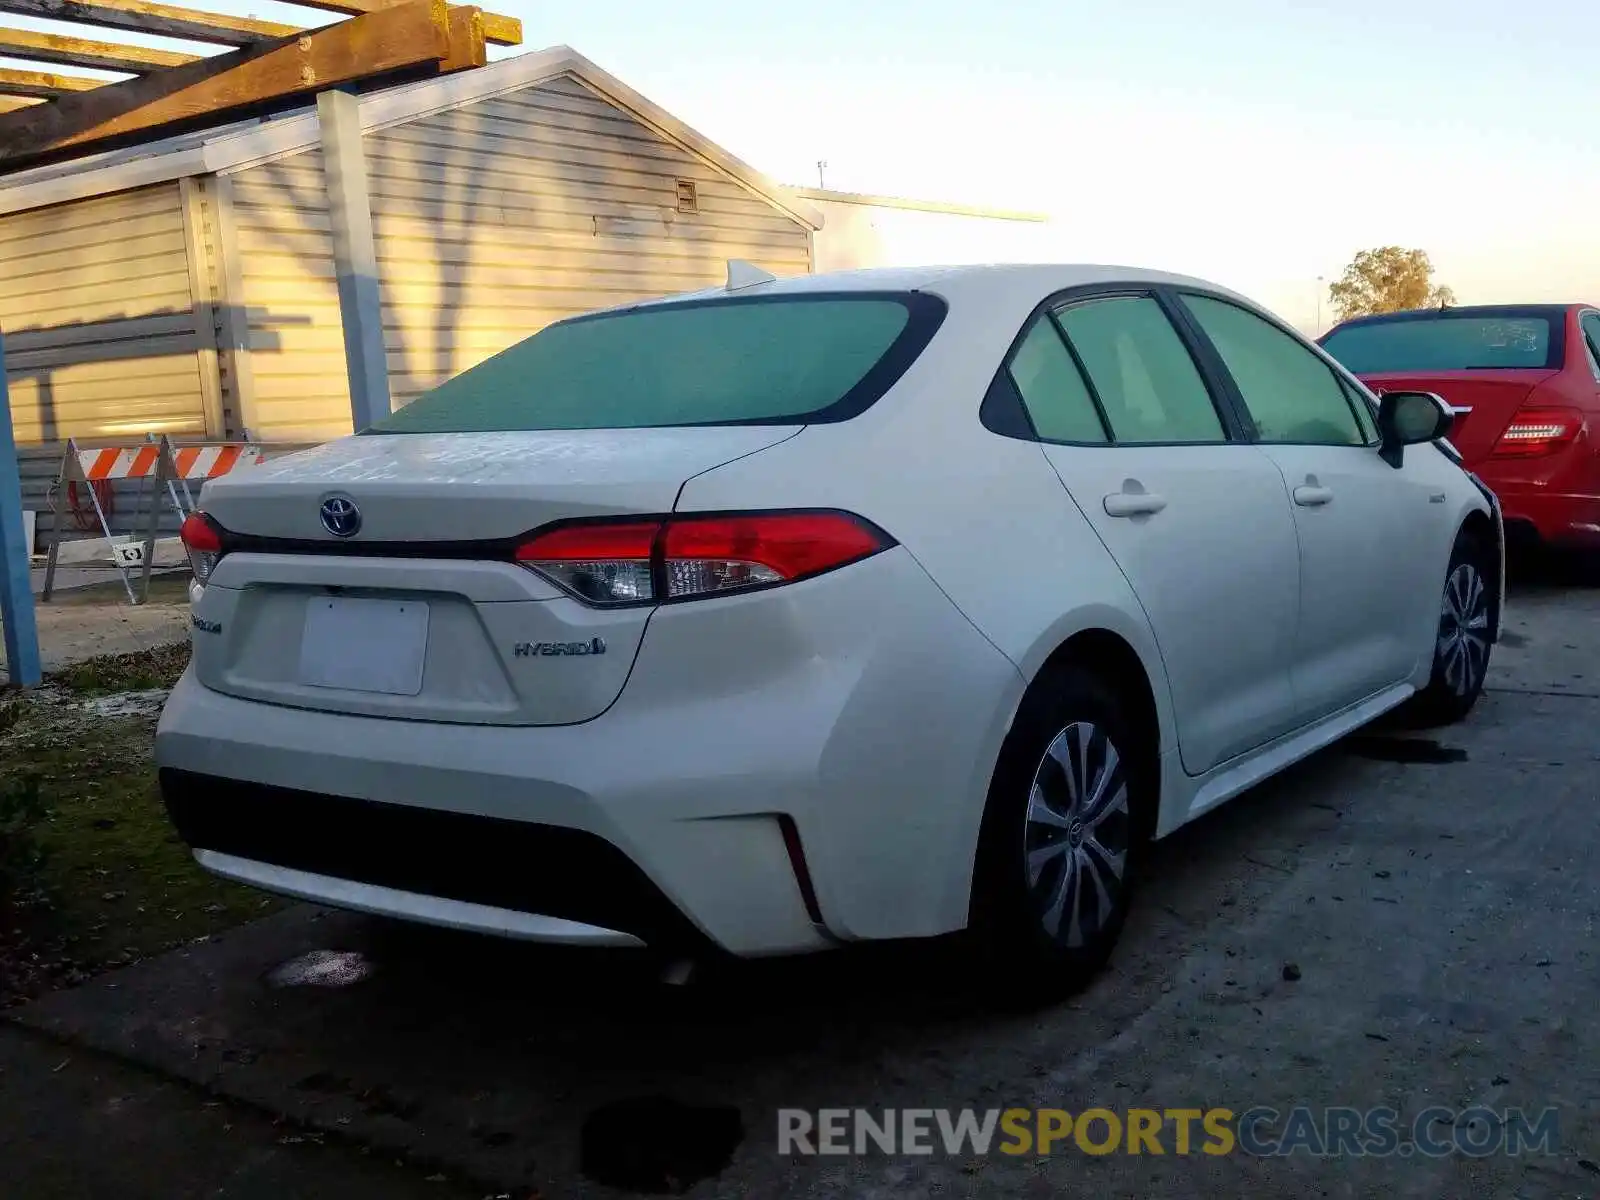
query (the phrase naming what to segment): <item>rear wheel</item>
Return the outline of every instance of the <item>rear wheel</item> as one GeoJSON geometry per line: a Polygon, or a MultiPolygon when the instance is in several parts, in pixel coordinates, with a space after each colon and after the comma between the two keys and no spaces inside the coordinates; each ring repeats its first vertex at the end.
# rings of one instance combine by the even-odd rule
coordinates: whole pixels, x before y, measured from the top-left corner
{"type": "Polygon", "coordinates": [[[1419,725],[1445,725],[1463,720],[1475,705],[1484,688],[1491,649],[1490,639],[1492,591],[1487,552],[1472,534],[1462,531],[1453,552],[1442,593],[1431,676],[1428,686],[1413,699],[1407,713],[1419,725]]]}
{"type": "Polygon", "coordinates": [[[1063,996],[1084,986],[1109,958],[1124,924],[1154,805],[1153,770],[1116,694],[1093,674],[1071,666],[1051,669],[1029,691],[1007,740],[991,786],[979,852],[971,934],[991,985],[1000,989],[1004,1000],[1037,1003],[1063,996]]]}

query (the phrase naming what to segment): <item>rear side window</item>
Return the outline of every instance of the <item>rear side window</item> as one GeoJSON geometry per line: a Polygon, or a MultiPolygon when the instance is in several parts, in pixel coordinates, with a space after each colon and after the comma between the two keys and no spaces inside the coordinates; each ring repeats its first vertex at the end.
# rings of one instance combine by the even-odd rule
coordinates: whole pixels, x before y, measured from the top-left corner
{"type": "Polygon", "coordinates": [[[795,424],[842,420],[857,415],[884,394],[924,349],[946,314],[943,300],[923,293],[792,294],[668,303],[580,317],[552,325],[444,383],[366,431],[375,434],[599,429],[731,424],[795,424]]]}
{"type": "Polygon", "coordinates": [[[1151,297],[1116,297],[1073,305],[1058,312],[1060,324],[1083,366],[1117,443],[1220,443],[1228,439],[1208,390],[1190,354],[1158,302],[1151,297]]]}
{"type": "Polygon", "coordinates": [[[1557,369],[1561,364],[1559,339],[1553,338],[1551,320],[1547,316],[1523,313],[1452,315],[1448,310],[1438,315],[1367,321],[1335,329],[1322,342],[1323,348],[1351,372],[1360,375],[1368,374],[1490,369],[1557,369]]]}
{"type": "Polygon", "coordinates": [[[1216,349],[1238,389],[1263,443],[1362,446],[1367,441],[1335,372],[1312,351],[1264,319],[1233,304],[1209,297],[1185,294],[1183,302],[1216,349]]]}
{"type": "Polygon", "coordinates": [[[1044,316],[1037,319],[1013,355],[1008,369],[1038,437],[1057,442],[1105,444],[1107,435],[1083,378],[1050,318],[1044,316]]]}
{"type": "Polygon", "coordinates": [[[1581,324],[1588,350],[1590,366],[1596,376],[1600,378],[1600,313],[1587,313],[1582,316],[1581,324]]]}

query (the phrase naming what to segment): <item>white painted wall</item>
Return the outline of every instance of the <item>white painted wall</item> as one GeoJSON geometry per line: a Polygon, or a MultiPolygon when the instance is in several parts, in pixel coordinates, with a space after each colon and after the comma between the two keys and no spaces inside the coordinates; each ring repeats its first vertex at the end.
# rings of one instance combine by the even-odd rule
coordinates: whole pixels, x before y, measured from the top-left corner
{"type": "Polygon", "coordinates": [[[1017,214],[995,214],[915,202],[878,199],[871,203],[839,198],[844,194],[801,188],[797,193],[823,212],[827,224],[814,235],[816,272],[883,266],[962,265],[992,262],[1037,262],[1057,259],[1049,240],[1054,232],[1050,222],[1017,214]]]}

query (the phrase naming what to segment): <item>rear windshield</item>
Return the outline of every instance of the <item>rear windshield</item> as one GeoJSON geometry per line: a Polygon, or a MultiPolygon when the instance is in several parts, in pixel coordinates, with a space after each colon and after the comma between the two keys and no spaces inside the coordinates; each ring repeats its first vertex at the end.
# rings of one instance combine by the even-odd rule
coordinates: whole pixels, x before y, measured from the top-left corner
{"type": "Polygon", "coordinates": [[[1553,369],[1556,350],[1550,317],[1528,314],[1444,314],[1436,316],[1364,321],[1334,330],[1322,343],[1324,349],[1354,374],[1491,369],[1553,369]]]}
{"type": "Polygon", "coordinates": [[[860,413],[889,389],[931,339],[946,311],[943,301],[922,293],[830,293],[687,301],[595,314],[554,324],[437,387],[366,431],[377,434],[601,429],[734,424],[797,424],[847,419],[860,413]]]}

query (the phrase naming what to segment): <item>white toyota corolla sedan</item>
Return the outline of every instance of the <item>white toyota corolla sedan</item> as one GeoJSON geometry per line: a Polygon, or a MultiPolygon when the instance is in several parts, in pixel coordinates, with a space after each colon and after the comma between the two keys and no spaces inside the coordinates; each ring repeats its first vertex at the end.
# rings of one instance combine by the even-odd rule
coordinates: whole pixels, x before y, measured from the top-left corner
{"type": "Polygon", "coordinates": [[[265,889],[368,912],[531,940],[757,956],[966,931],[1000,986],[1051,992],[1080,984],[1107,958],[1122,926],[1143,846],[1319,748],[1402,704],[1434,723],[1463,718],[1479,696],[1504,605],[1499,510],[1446,442],[1451,411],[1428,393],[1372,394],[1319,349],[1244,298],[1196,279],[1097,265],[862,271],[778,281],[738,265],[728,287],[593,314],[552,325],[417,400],[371,430],[210,482],[182,532],[195,570],[192,663],[164,708],[157,741],[162,790],[176,826],[206,870],[265,889]]]}

